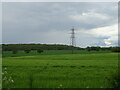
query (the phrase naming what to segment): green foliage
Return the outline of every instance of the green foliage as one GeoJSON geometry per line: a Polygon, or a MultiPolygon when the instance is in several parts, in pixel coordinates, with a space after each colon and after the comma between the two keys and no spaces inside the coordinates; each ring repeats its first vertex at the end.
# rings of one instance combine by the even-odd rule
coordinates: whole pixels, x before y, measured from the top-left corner
{"type": "MultiPolygon", "coordinates": [[[[13,57],[24,56],[38,56],[39,54],[40,53],[36,53],[36,50],[30,50],[32,51],[28,54],[23,51],[20,51],[16,54],[14,54],[10,51],[4,51],[4,54],[3,52],[2,57],[8,57],[15,56],[13,57]]],[[[71,50],[43,50],[45,51],[40,54],[42,55],[60,55],[67,54],[71,54],[71,50]]],[[[99,50],[101,51],[92,51],[90,52],[86,50],[74,50],[74,54],[93,54],[106,53],[111,53],[111,51],[107,50],[103,51],[99,50]]]]}
{"type": "Polygon", "coordinates": [[[83,48],[78,47],[74,47],[67,45],[53,44],[2,44],[2,50],[5,51],[11,51],[15,48],[16,48],[21,51],[22,50],[28,49],[35,50],[41,49],[44,50],[71,50],[72,49],[77,50],[81,50],[94,51],[98,51],[103,50],[101,51],[109,50],[109,51],[113,48],[115,47],[106,47],[94,46],[83,48]]]}
{"type": "Polygon", "coordinates": [[[120,52],[120,47],[113,47],[111,48],[112,52],[120,52]]]}
{"type": "MultiPolygon", "coordinates": [[[[19,51],[20,50],[26,50],[24,49],[28,48],[32,50],[36,50],[40,48],[43,50],[71,50],[71,46],[67,45],[63,45],[55,44],[51,45],[53,44],[3,44],[2,47],[3,51],[12,51],[13,48],[17,47],[19,51]]],[[[74,47],[74,49],[79,49],[79,47],[74,47]]]]}
{"type": "Polygon", "coordinates": [[[25,49],[24,52],[26,53],[30,53],[31,50],[29,49],[25,49]]]}
{"type": "Polygon", "coordinates": [[[91,51],[91,48],[89,47],[85,48],[89,51],[91,51]]]}
{"type": "Polygon", "coordinates": [[[116,71],[113,72],[112,70],[111,75],[109,78],[107,78],[109,82],[110,85],[114,88],[120,88],[120,72],[116,71]]]}
{"type": "Polygon", "coordinates": [[[18,52],[18,50],[17,49],[13,49],[12,52],[13,54],[17,54],[18,52]]]}
{"type": "MultiPolygon", "coordinates": [[[[102,88],[117,87],[118,83],[117,85],[116,83],[118,79],[114,78],[110,78],[113,80],[113,85],[111,85],[109,76],[111,76],[111,72],[109,71],[114,71],[117,69],[118,61],[118,54],[113,52],[114,53],[111,52],[113,48],[114,47],[107,47],[109,48],[103,47],[90,47],[84,48],[74,47],[74,54],[71,55],[71,46],[65,45],[57,45],[37,44],[10,44],[6,45],[3,45],[3,52],[4,50],[3,57],[3,67],[7,67],[8,68],[7,72],[8,71],[7,75],[13,77],[14,81],[15,81],[14,85],[9,85],[10,88],[21,88],[102,88]],[[12,54],[13,50],[19,50],[19,52],[15,54],[12,54]],[[43,51],[45,52],[41,53],[42,51],[39,49],[45,50],[43,51]],[[37,54],[35,50],[37,50],[37,54]]],[[[8,88],[8,84],[6,84],[6,80],[3,84],[3,88],[8,88]]]]}
{"type": "Polygon", "coordinates": [[[8,75],[7,68],[7,67],[3,68],[2,67],[2,72],[3,70],[2,75],[2,84],[4,84],[4,88],[5,87],[9,88],[14,87],[14,81],[11,75],[9,73],[8,75]]]}
{"type": "Polygon", "coordinates": [[[102,48],[98,46],[97,47],[93,46],[91,47],[90,47],[85,48],[89,51],[98,51],[102,48]]]}
{"type": "Polygon", "coordinates": [[[37,49],[38,54],[39,53],[42,53],[44,51],[41,49],[37,49]]]}
{"type": "MultiPolygon", "coordinates": [[[[118,54],[116,53],[91,53],[92,51],[90,53],[92,54],[87,53],[79,54],[56,54],[57,52],[57,51],[53,54],[55,55],[46,55],[44,51],[44,55],[31,56],[33,54],[30,54],[30,56],[25,56],[8,57],[3,58],[3,68],[6,67],[8,68],[8,76],[9,76],[13,77],[14,83],[14,85],[10,87],[13,88],[108,88],[112,87],[108,79],[110,75],[111,77],[111,71],[116,71],[118,67],[118,54]]],[[[3,88],[7,87],[6,86],[4,82],[3,84],[3,88]]],[[[50,53],[53,52],[52,50],[50,53]]]]}

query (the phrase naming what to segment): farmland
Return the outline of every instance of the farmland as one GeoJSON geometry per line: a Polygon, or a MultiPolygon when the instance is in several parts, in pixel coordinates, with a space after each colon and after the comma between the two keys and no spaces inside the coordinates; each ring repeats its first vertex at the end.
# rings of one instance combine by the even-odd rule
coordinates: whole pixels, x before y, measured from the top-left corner
{"type": "Polygon", "coordinates": [[[3,62],[2,60],[3,66],[3,88],[9,88],[7,87],[14,88],[108,88],[113,87],[111,83],[110,83],[112,80],[112,78],[111,78],[114,73],[116,73],[118,66],[118,53],[113,53],[109,51],[90,51],[92,52],[84,51],[78,51],[80,50],[75,51],[75,54],[70,54],[72,53],[68,50],[47,50],[40,54],[39,54],[34,51],[30,52],[31,53],[26,54],[22,51],[18,52],[17,54],[13,54],[9,51],[3,53],[3,62]],[[11,79],[11,81],[8,80],[11,79]]]}

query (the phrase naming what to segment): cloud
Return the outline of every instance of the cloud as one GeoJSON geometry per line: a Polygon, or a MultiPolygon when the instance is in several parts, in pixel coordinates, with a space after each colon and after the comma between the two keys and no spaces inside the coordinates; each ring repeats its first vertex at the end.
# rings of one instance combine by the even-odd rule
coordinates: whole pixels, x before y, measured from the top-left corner
{"type": "Polygon", "coordinates": [[[70,18],[72,18],[74,20],[81,22],[81,21],[87,23],[95,23],[97,21],[108,20],[109,18],[109,16],[97,13],[93,12],[89,12],[85,13],[83,12],[82,14],[78,15],[74,15],[72,16],[71,14],[70,18]],[[88,22],[88,20],[91,20],[91,22],[88,22]]]}
{"type": "Polygon", "coordinates": [[[106,14],[93,12],[82,12],[84,13],[74,15],[70,15],[70,17],[73,21],[77,21],[75,22],[82,24],[80,25],[85,27],[82,27],[87,29],[88,27],[88,29],[95,28],[108,25],[109,24],[111,24],[111,22],[107,22],[111,20],[114,21],[111,16],[106,14]]]}
{"type": "MultiPolygon", "coordinates": [[[[83,32],[76,34],[76,42],[77,46],[86,47],[84,46],[91,45],[104,45],[104,42],[111,42],[113,41],[110,37],[113,35],[108,36],[107,34],[103,36],[102,31],[103,27],[111,26],[115,24],[117,24],[117,3],[94,3],[86,2],[69,3],[65,2],[57,3],[51,2],[53,3],[46,2],[48,3],[38,2],[39,3],[32,2],[30,3],[26,2],[22,3],[18,3],[16,2],[12,3],[6,2],[8,3],[3,3],[2,8],[2,12],[3,18],[2,22],[3,26],[3,43],[26,43],[30,42],[49,43],[58,43],[69,44],[70,36],[70,30],[74,25],[77,33],[78,29],[80,31],[84,30],[83,32]],[[93,34],[89,33],[90,31],[97,35],[91,35],[93,34]]],[[[108,31],[105,32],[109,32],[108,27],[107,29],[108,31]]],[[[112,30],[110,32],[115,33],[112,30]]]]}
{"type": "Polygon", "coordinates": [[[90,35],[93,37],[99,38],[99,39],[104,41],[104,44],[106,44],[106,46],[118,46],[118,24],[116,24],[114,25],[102,27],[97,28],[89,30],[82,30],[78,31],[78,33],[82,33],[90,35]]]}

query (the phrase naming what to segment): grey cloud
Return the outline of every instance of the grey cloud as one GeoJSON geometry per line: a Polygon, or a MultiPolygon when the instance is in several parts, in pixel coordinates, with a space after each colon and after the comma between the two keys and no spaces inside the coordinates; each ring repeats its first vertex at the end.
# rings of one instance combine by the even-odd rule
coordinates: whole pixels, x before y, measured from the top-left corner
{"type": "MultiPolygon", "coordinates": [[[[48,3],[27,3],[29,2],[25,3],[26,2],[22,3],[3,3],[3,43],[13,43],[32,42],[37,42],[46,43],[49,41],[50,43],[50,38],[52,34],[54,37],[61,37],[63,38],[59,38],[58,43],[66,43],[66,41],[68,45],[68,41],[63,39],[66,38],[68,39],[69,38],[67,34],[64,34],[65,33],[69,33],[70,28],[73,26],[75,26],[75,28],[80,30],[81,29],[89,30],[90,29],[99,27],[109,25],[115,24],[117,21],[117,12],[116,14],[117,8],[116,9],[117,3],[82,3],[84,2],[76,3],[67,3],[63,2],[59,3],[52,3],[54,2],[48,3]],[[69,17],[71,15],[79,15],[83,13],[87,13],[90,12],[94,12],[98,13],[102,15],[106,15],[111,19],[105,20],[100,20],[99,18],[99,21],[95,23],[84,23],[83,21],[79,21],[79,22],[74,20],[69,17]],[[60,36],[59,31],[61,31],[61,35],[60,36]],[[49,38],[47,38],[47,35],[50,37],[49,38]],[[56,35],[53,34],[56,32],[56,35]],[[51,35],[47,34],[50,33],[51,33],[51,35]]],[[[57,43],[56,38],[51,38],[52,41],[51,42],[56,43],[57,43]]],[[[98,40],[96,38],[92,38],[92,41],[95,42],[98,40]]],[[[89,20],[85,21],[88,22],[92,22],[89,20]]],[[[96,22],[98,20],[97,18],[96,22]]]]}

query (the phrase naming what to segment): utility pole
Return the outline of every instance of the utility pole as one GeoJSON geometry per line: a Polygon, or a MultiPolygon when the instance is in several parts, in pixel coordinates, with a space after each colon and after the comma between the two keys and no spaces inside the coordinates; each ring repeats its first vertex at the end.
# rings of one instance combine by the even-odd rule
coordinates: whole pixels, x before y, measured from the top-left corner
{"type": "Polygon", "coordinates": [[[72,55],[74,52],[75,40],[75,36],[74,27],[70,30],[72,31],[71,34],[71,41],[72,51],[72,55]]]}

